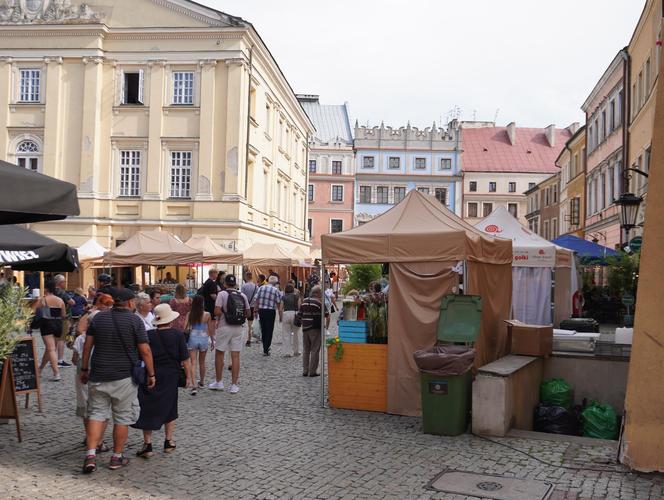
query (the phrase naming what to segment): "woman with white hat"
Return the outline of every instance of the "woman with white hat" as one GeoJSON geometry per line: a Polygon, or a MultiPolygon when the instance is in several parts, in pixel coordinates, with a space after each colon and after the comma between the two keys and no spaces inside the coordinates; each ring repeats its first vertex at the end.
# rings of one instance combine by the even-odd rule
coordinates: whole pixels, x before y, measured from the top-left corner
{"type": "Polygon", "coordinates": [[[178,416],[178,391],[181,369],[185,368],[187,386],[191,384],[189,354],[186,343],[184,332],[171,327],[172,322],[179,317],[179,313],[172,310],[169,304],[165,303],[155,307],[153,324],[157,329],[147,332],[153,359],[156,378],[156,386],[151,389],[140,385],[138,395],[141,409],[139,419],[132,427],[143,430],[144,442],[142,449],[136,453],[138,457],[147,458],[153,456],[152,439],[152,432],[164,426],[165,432],[164,453],[172,453],[176,447],[173,437],[176,420],[178,416]]]}

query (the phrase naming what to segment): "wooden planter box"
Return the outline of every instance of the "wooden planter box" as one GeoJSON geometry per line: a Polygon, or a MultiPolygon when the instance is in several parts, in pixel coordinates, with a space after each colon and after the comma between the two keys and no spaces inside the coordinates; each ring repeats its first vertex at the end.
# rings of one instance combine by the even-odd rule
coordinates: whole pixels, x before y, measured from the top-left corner
{"type": "Polygon", "coordinates": [[[343,358],[339,361],[334,361],[335,346],[328,346],[329,404],[332,408],[386,412],[387,358],[387,345],[371,344],[343,343],[343,358]]]}

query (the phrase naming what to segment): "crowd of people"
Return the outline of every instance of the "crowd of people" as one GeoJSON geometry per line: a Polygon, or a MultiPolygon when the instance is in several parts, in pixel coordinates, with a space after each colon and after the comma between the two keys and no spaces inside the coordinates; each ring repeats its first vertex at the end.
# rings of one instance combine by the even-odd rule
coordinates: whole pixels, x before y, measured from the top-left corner
{"type": "Polygon", "coordinates": [[[224,390],[224,364],[229,361],[230,380],[229,393],[239,394],[240,355],[243,348],[259,342],[264,356],[271,356],[275,323],[282,323],[284,356],[302,356],[302,376],[319,377],[318,368],[321,346],[321,324],[329,325],[331,307],[317,281],[312,278],[307,284],[307,298],[302,296],[295,275],[284,285],[276,273],[254,277],[251,272],[246,273],[241,286],[234,275],[211,269],[207,280],[194,297],[189,297],[184,286],[177,284],[173,298],[163,303],[158,289],[136,294],[130,289],[112,287],[112,276],[100,274],[98,289],[89,288],[87,294],[78,288],[71,296],[64,289],[64,276],[58,275],[46,283],[44,296],[33,302],[35,317],[33,327],[40,331],[46,349],[40,364],[40,374],[50,363],[53,381],[61,381],[60,369],[73,366],[65,360],[65,343],[73,350],[72,361],[76,366],[76,414],[83,419],[86,451],[83,472],[90,473],[97,469],[97,453],[112,451],[109,468],[113,470],[127,465],[129,461],[124,452],[130,426],[143,432],[143,445],[136,455],[147,459],[154,454],[152,436],[154,431],[164,428],[165,437],[163,451],[169,454],[176,449],[174,435],[178,413],[178,388],[187,388],[194,397],[200,389],[224,390]],[[206,360],[208,351],[214,351],[214,378],[206,385],[206,360]],[[110,420],[113,424],[113,442],[110,448],[103,438],[110,420]]]}

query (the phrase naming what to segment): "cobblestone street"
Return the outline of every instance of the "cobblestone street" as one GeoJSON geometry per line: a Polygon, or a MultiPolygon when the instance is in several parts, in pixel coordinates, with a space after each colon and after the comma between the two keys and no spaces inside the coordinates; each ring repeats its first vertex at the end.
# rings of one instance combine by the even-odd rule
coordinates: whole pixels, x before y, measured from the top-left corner
{"type": "MultiPolygon", "coordinates": [[[[161,453],[162,432],[155,434],[156,452],[150,461],[133,458],[129,468],[111,473],[105,466],[110,455],[101,455],[99,472],[86,477],[79,472],[84,453],[82,423],[75,415],[74,368],[63,370],[63,381],[43,383],[44,412],[40,415],[34,407],[22,413],[23,444],[17,444],[13,424],[0,426],[0,498],[159,498],[462,498],[426,490],[426,484],[445,469],[551,481],[556,486],[552,498],[663,498],[664,482],[661,476],[634,475],[611,463],[615,458],[615,446],[588,446],[575,443],[507,438],[499,442],[524,451],[552,465],[547,465],[509,448],[471,435],[449,438],[421,434],[419,419],[369,413],[320,408],[320,378],[301,378],[300,358],[282,358],[279,344],[273,347],[273,357],[263,358],[256,344],[244,351],[239,395],[203,390],[196,397],[183,390],[180,394],[180,416],[176,433],[177,451],[171,455],[161,453]],[[599,471],[570,470],[560,466],[593,468],[599,471]]],[[[142,442],[139,431],[131,430],[127,453],[131,458],[142,442]]]]}

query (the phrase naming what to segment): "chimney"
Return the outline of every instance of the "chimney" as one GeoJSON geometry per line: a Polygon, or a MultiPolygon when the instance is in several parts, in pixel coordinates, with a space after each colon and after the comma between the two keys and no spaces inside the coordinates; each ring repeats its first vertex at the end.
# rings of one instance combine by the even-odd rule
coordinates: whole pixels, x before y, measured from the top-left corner
{"type": "Polygon", "coordinates": [[[514,146],[516,141],[516,126],[515,122],[510,122],[506,127],[506,131],[510,142],[512,146],[514,146]]]}
{"type": "Polygon", "coordinates": [[[552,124],[547,127],[544,130],[545,135],[548,143],[549,143],[549,146],[553,148],[555,145],[555,126],[556,125],[552,124]]]}
{"type": "Polygon", "coordinates": [[[580,127],[580,126],[579,122],[574,122],[567,127],[567,129],[571,134],[572,135],[576,134],[580,127]]]}

